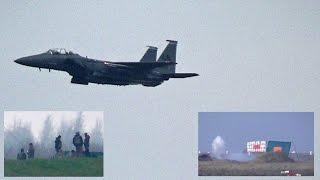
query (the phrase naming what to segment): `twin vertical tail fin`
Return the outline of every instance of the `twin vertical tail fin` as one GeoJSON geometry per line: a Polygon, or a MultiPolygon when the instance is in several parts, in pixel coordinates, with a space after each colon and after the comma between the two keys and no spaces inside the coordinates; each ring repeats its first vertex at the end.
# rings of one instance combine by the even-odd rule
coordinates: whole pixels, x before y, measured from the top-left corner
{"type": "Polygon", "coordinates": [[[196,73],[177,73],[175,72],[176,64],[176,57],[177,41],[169,40],[167,40],[169,43],[164,50],[159,58],[157,62],[168,62],[169,64],[163,67],[157,68],[157,71],[161,73],[163,77],[168,79],[171,78],[185,78],[197,76],[199,75],[196,73]]]}
{"type": "Polygon", "coordinates": [[[148,47],[148,49],[141,59],[140,62],[156,62],[157,54],[157,47],[150,46],[146,46],[148,47]]]}
{"type": "Polygon", "coordinates": [[[171,74],[175,73],[176,64],[176,57],[177,41],[171,40],[167,40],[169,43],[164,50],[158,59],[158,62],[169,62],[174,63],[167,66],[159,68],[159,70],[158,71],[164,74],[171,74]]]}

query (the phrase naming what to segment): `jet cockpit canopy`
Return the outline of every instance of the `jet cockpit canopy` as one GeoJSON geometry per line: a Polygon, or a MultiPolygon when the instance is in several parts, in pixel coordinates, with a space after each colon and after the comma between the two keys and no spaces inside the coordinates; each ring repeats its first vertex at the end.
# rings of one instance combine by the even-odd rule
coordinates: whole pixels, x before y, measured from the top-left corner
{"type": "Polygon", "coordinates": [[[73,55],[77,54],[72,52],[72,51],[64,49],[65,48],[52,48],[54,49],[49,49],[46,53],[53,55],[58,55],[56,54],[65,55],[73,55]]]}

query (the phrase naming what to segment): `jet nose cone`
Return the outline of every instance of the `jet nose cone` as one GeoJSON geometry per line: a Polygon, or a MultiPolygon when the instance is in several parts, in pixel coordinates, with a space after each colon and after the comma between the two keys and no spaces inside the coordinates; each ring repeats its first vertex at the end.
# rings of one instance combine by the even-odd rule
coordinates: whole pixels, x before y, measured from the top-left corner
{"type": "Polygon", "coordinates": [[[37,61],[31,56],[27,57],[23,57],[15,60],[13,61],[19,64],[29,66],[33,66],[35,65],[37,61]]]}
{"type": "Polygon", "coordinates": [[[22,64],[23,66],[23,59],[21,58],[14,60],[15,63],[22,64]]]}
{"type": "Polygon", "coordinates": [[[39,56],[40,55],[32,55],[34,56],[30,56],[24,57],[14,60],[14,62],[19,64],[27,66],[34,67],[46,68],[46,66],[44,65],[46,65],[43,61],[39,56]]]}

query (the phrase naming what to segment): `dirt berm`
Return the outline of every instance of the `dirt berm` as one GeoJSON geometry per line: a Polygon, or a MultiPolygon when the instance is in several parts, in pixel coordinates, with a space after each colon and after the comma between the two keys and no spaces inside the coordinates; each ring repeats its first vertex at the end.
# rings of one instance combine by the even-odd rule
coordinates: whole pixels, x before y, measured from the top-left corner
{"type": "Polygon", "coordinates": [[[263,162],[267,163],[272,162],[293,162],[295,161],[284,154],[282,153],[266,152],[268,153],[265,153],[259,156],[254,160],[251,162],[263,162]]]}

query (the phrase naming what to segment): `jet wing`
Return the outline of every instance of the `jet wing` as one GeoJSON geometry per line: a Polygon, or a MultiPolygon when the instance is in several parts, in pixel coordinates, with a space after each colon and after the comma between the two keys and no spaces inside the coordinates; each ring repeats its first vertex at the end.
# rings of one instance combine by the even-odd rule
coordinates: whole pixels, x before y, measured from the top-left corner
{"type": "Polygon", "coordinates": [[[66,59],[64,62],[64,63],[67,67],[66,71],[71,75],[74,76],[85,76],[87,73],[86,67],[80,62],[82,61],[79,61],[71,59],[66,59]]]}
{"type": "Polygon", "coordinates": [[[169,65],[176,64],[175,62],[112,62],[113,64],[122,65],[132,69],[143,70],[148,70],[169,65]]]}

